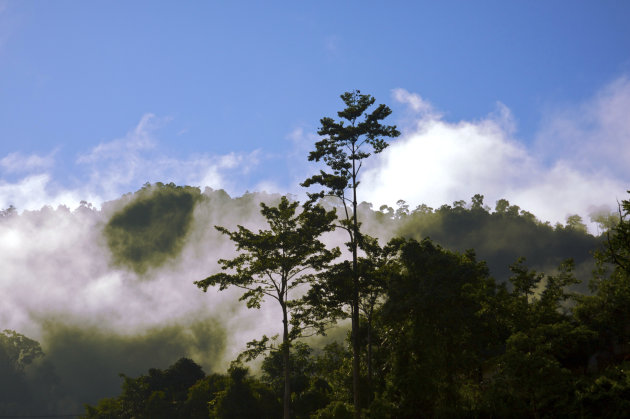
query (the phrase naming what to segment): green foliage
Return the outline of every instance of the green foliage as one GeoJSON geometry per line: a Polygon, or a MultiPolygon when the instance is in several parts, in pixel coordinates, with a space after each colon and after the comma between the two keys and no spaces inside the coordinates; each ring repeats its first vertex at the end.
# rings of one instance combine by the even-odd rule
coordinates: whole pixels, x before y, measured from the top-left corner
{"type": "Polygon", "coordinates": [[[356,189],[357,183],[356,178],[359,172],[361,161],[369,157],[371,153],[362,149],[362,145],[370,146],[373,153],[379,153],[388,146],[384,138],[395,138],[400,134],[395,126],[383,125],[379,122],[391,114],[391,109],[384,104],[380,105],[370,113],[366,113],[376,100],[370,95],[364,95],[357,91],[342,93],[341,98],[346,106],[344,110],[337,112],[341,121],[336,121],[332,118],[325,117],[320,120],[321,126],[317,133],[324,138],[315,143],[315,150],[309,153],[309,161],[324,161],[331,171],[327,172],[322,171],[303,182],[302,186],[308,187],[319,183],[326,191],[308,195],[314,200],[329,194],[344,199],[346,189],[356,189]]]}
{"type": "Polygon", "coordinates": [[[331,400],[351,401],[352,395],[350,390],[352,386],[352,376],[351,372],[352,368],[351,361],[352,355],[348,348],[338,342],[334,342],[324,346],[313,361],[315,376],[319,380],[325,381],[329,387],[330,393],[331,400]]]}
{"type": "Polygon", "coordinates": [[[630,207],[630,200],[623,200],[620,209],[620,216],[617,225],[606,233],[606,241],[602,249],[597,252],[598,268],[591,283],[594,294],[577,297],[580,303],[575,309],[576,318],[594,330],[598,331],[602,349],[613,357],[625,353],[630,353],[630,207]]]}
{"type": "MultiPolygon", "coordinates": [[[[296,292],[301,285],[315,281],[315,273],[328,267],[329,263],[340,254],[338,247],[330,250],[318,239],[322,234],[330,231],[334,228],[332,223],[336,216],[334,211],[326,211],[322,206],[309,204],[304,206],[301,213],[296,213],[299,202],[290,202],[287,197],[282,197],[278,206],[274,207],[261,203],[261,213],[266,219],[270,229],[255,233],[239,225],[238,230],[232,232],[222,227],[215,228],[227,236],[237,245],[238,256],[230,260],[218,260],[223,270],[231,273],[221,272],[194,283],[206,292],[209,286],[219,285],[219,291],[234,286],[246,290],[239,299],[246,302],[248,308],[259,308],[264,298],[269,297],[277,301],[282,311],[282,344],[284,375],[284,417],[288,419],[290,408],[290,346],[293,341],[311,330],[315,333],[322,333],[329,320],[312,316],[304,301],[296,298],[296,292]]],[[[267,349],[268,338],[264,336],[262,340],[250,342],[244,356],[250,360],[267,349]]]]}
{"type": "Polygon", "coordinates": [[[384,398],[396,406],[396,415],[409,418],[420,412],[428,416],[452,414],[451,409],[463,403],[459,388],[479,369],[483,354],[493,344],[489,340],[493,332],[484,311],[483,299],[495,295],[494,283],[488,276],[487,269],[483,263],[478,263],[472,253],[461,255],[444,250],[430,241],[399,240],[397,244],[400,254],[400,272],[391,278],[381,319],[386,347],[381,349],[388,354],[381,368],[388,372],[386,390],[384,398]]]}
{"type": "MultiPolygon", "coordinates": [[[[292,403],[291,415],[296,418],[309,418],[311,413],[327,405],[331,400],[331,386],[318,369],[317,359],[312,356],[312,349],[307,345],[301,342],[296,342],[291,349],[289,361],[290,365],[290,383],[292,403]]],[[[275,349],[265,358],[262,364],[262,381],[269,384],[278,398],[282,398],[284,386],[283,373],[283,355],[281,351],[275,349]]]]}
{"type": "Polygon", "coordinates": [[[24,368],[38,358],[42,357],[44,354],[39,343],[13,330],[4,329],[0,334],[0,358],[4,363],[8,364],[8,367],[23,373],[24,368]]]}
{"type": "Polygon", "coordinates": [[[573,263],[569,260],[563,263],[556,274],[547,276],[527,269],[521,259],[511,266],[513,291],[502,299],[504,321],[510,333],[505,341],[506,351],[494,359],[491,378],[484,383],[485,391],[482,395],[481,410],[520,417],[574,416],[579,408],[575,403],[575,384],[574,371],[585,371],[589,356],[596,348],[597,337],[595,332],[588,327],[575,321],[566,305],[572,296],[565,290],[576,282],[572,273],[573,263]]]}
{"type": "Polygon", "coordinates": [[[188,395],[183,410],[183,417],[188,418],[207,418],[213,411],[216,397],[228,387],[230,377],[222,374],[212,374],[198,381],[188,389],[188,395]]]}
{"type": "Polygon", "coordinates": [[[347,403],[342,402],[338,401],[334,401],[324,408],[321,409],[314,413],[311,417],[315,419],[350,419],[354,417],[354,410],[353,406],[347,403]]]}
{"type": "Polygon", "coordinates": [[[225,389],[217,393],[216,398],[210,403],[211,409],[210,414],[210,418],[232,419],[249,418],[274,419],[281,416],[281,407],[277,400],[268,388],[257,380],[248,377],[248,369],[238,365],[233,365],[229,371],[229,377],[227,385],[225,389]]]}
{"type": "Polygon", "coordinates": [[[585,233],[587,232],[586,226],[583,222],[582,217],[576,214],[567,217],[566,226],[568,228],[585,233]]]}
{"type": "Polygon", "coordinates": [[[600,259],[604,262],[613,264],[617,275],[621,275],[630,276],[630,200],[623,200],[619,210],[619,220],[616,226],[607,232],[606,237],[607,237],[606,248],[604,252],[600,254],[600,259]]]}
{"type": "MultiPolygon", "coordinates": [[[[396,255],[397,249],[395,244],[381,247],[376,239],[367,235],[360,235],[359,248],[363,251],[364,255],[357,258],[357,269],[360,292],[359,309],[366,318],[370,319],[385,290],[388,278],[397,267],[393,260],[396,255]]],[[[312,285],[304,299],[311,306],[315,316],[339,319],[348,318],[352,309],[353,296],[352,267],[350,261],[342,261],[332,266],[327,270],[319,275],[319,280],[312,285]]]]}
{"type": "Polygon", "coordinates": [[[140,274],[144,273],[150,268],[159,267],[167,261],[176,257],[182,249],[193,219],[193,210],[195,205],[201,198],[200,189],[187,186],[183,187],[167,184],[157,183],[153,185],[146,185],[130,197],[129,203],[111,217],[103,230],[107,240],[114,264],[130,268],[140,274]]]}
{"type": "Polygon", "coordinates": [[[33,412],[32,408],[41,408],[40,401],[37,394],[33,394],[32,387],[28,381],[25,373],[25,369],[44,354],[39,343],[13,330],[3,330],[0,334],[0,415],[21,414],[29,414],[33,412]]]}
{"type": "Polygon", "coordinates": [[[619,223],[620,218],[619,214],[615,213],[602,212],[591,215],[591,221],[596,222],[600,231],[605,233],[611,230],[616,227],[619,223]]]}
{"type": "Polygon", "coordinates": [[[111,417],[124,418],[168,418],[187,417],[184,413],[190,413],[190,409],[185,409],[185,403],[189,398],[189,388],[206,376],[200,366],[186,358],[181,358],[167,369],[163,370],[153,368],[149,370],[148,374],[135,378],[128,377],[122,374],[123,382],[121,395],[116,398],[102,400],[95,406],[86,405],[86,418],[107,418],[111,417]]]}
{"type": "Polygon", "coordinates": [[[580,413],[584,418],[598,418],[602,417],[611,418],[622,418],[627,417],[630,407],[630,363],[624,362],[604,370],[602,374],[583,380],[578,383],[577,396],[581,408],[580,413]]]}
{"type": "MultiPolygon", "coordinates": [[[[275,299],[284,310],[290,311],[299,308],[292,304],[294,299],[292,291],[301,285],[314,280],[313,272],[324,269],[330,261],[339,255],[339,249],[328,250],[319,239],[320,235],[333,229],[332,222],[335,217],[334,211],[326,211],[320,206],[305,206],[300,214],[296,213],[299,202],[291,202],[283,196],[277,207],[271,207],[261,202],[261,212],[266,218],[270,228],[255,233],[242,226],[238,226],[238,230],[232,232],[222,227],[215,228],[229,237],[236,245],[239,255],[231,260],[219,260],[223,270],[233,273],[221,272],[194,283],[205,292],[209,287],[218,285],[220,291],[233,286],[246,290],[239,300],[246,302],[248,308],[259,308],[265,297],[275,299]]],[[[290,335],[291,340],[300,336],[305,327],[312,327],[319,332],[324,324],[312,322],[302,316],[292,319],[290,335]]]]}
{"type": "Polygon", "coordinates": [[[86,411],[85,418],[102,419],[113,419],[122,418],[123,412],[121,401],[117,398],[102,398],[95,406],[87,405],[85,407],[86,411]]]}

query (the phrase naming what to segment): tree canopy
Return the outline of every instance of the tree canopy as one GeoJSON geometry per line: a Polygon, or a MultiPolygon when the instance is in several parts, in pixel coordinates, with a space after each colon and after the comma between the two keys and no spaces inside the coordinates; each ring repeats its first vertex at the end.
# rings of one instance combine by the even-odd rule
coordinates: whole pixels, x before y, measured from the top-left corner
{"type": "MultiPolygon", "coordinates": [[[[194,283],[206,292],[208,287],[218,285],[220,291],[233,286],[246,290],[239,300],[245,301],[248,308],[260,308],[264,298],[271,298],[279,304],[282,311],[282,345],[285,373],[284,417],[288,418],[290,414],[290,382],[289,359],[290,343],[310,329],[316,332],[322,331],[325,320],[303,315],[292,315],[297,312],[304,314],[303,302],[295,292],[298,287],[315,279],[315,273],[324,269],[339,253],[338,248],[328,249],[319,239],[322,234],[332,230],[336,212],[326,210],[318,205],[305,205],[300,213],[296,213],[299,203],[289,201],[287,197],[282,197],[278,206],[271,206],[261,203],[261,212],[267,221],[270,229],[254,232],[242,226],[238,226],[238,230],[230,231],[222,227],[215,227],[221,232],[226,235],[235,243],[238,254],[235,258],[218,260],[224,271],[194,283]]],[[[267,349],[268,338],[264,335],[262,341],[253,341],[248,344],[247,358],[252,358],[267,349]]]]}

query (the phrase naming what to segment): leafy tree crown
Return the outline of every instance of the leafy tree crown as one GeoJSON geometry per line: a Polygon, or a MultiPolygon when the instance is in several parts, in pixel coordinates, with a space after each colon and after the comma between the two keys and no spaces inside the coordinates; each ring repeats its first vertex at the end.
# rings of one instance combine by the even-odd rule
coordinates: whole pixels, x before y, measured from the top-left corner
{"type": "Polygon", "coordinates": [[[339,122],[329,117],[325,117],[320,120],[321,126],[317,133],[324,138],[315,143],[315,150],[309,153],[309,161],[323,161],[332,170],[328,172],[322,171],[303,182],[301,186],[308,187],[317,183],[328,190],[309,195],[313,201],[327,194],[342,197],[346,189],[358,186],[356,179],[361,167],[361,161],[371,155],[379,153],[389,145],[384,138],[394,138],[401,135],[394,125],[384,125],[380,122],[390,115],[392,111],[387,105],[380,104],[369,114],[368,109],[376,102],[372,96],[362,94],[356,90],[342,94],[341,98],[347,107],[343,110],[338,112],[339,122]]]}

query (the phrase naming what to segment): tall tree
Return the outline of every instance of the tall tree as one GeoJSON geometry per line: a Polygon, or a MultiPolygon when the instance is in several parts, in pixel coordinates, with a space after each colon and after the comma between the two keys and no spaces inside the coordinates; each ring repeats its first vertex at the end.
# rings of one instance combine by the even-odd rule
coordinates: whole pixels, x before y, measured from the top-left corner
{"type": "Polygon", "coordinates": [[[619,270],[623,271],[626,276],[630,275],[630,199],[622,201],[619,207],[619,220],[616,226],[609,230],[606,235],[607,239],[607,243],[606,250],[603,255],[604,261],[611,263],[619,270]]]}
{"type": "Polygon", "coordinates": [[[339,122],[329,117],[325,117],[320,120],[321,126],[317,133],[324,138],[315,143],[315,150],[308,155],[309,161],[324,161],[329,168],[329,172],[321,171],[303,182],[301,186],[308,187],[317,184],[322,186],[324,190],[309,195],[312,202],[326,195],[339,198],[343,204],[345,218],[341,220],[341,227],[347,231],[350,237],[349,246],[352,253],[352,277],[353,281],[352,302],[353,390],[353,398],[355,410],[355,417],[360,417],[359,388],[359,360],[360,352],[358,332],[359,328],[359,275],[357,263],[357,250],[360,231],[357,216],[357,198],[358,176],[364,159],[385,149],[388,145],[384,138],[394,138],[401,135],[395,126],[384,125],[380,122],[391,114],[391,109],[382,103],[370,113],[368,109],[376,102],[372,96],[362,94],[357,90],[340,95],[347,108],[338,112],[339,122]]]}
{"type": "Polygon", "coordinates": [[[604,245],[595,254],[597,261],[597,266],[590,284],[593,294],[579,297],[580,302],[575,309],[576,316],[584,323],[600,333],[600,341],[605,342],[606,350],[611,353],[622,352],[630,347],[630,332],[629,328],[630,320],[630,199],[623,200],[619,208],[617,225],[606,233],[604,245]]]}
{"type": "MultiPolygon", "coordinates": [[[[372,392],[372,351],[374,344],[373,325],[377,309],[384,301],[388,279],[398,270],[398,264],[396,258],[398,251],[398,242],[394,240],[384,247],[379,246],[378,239],[362,234],[358,243],[359,249],[365,254],[358,257],[357,264],[360,291],[359,296],[359,311],[362,316],[361,335],[366,347],[367,387],[372,392]]],[[[351,317],[353,288],[352,279],[352,264],[346,260],[332,266],[320,275],[320,280],[311,287],[303,299],[310,309],[310,314],[317,318],[327,318],[334,319],[351,317]]],[[[372,400],[372,394],[362,398],[363,402],[372,400]]]]}
{"type": "MultiPolygon", "coordinates": [[[[290,201],[283,196],[278,206],[268,206],[261,202],[261,212],[269,225],[269,230],[260,230],[256,233],[242,226],[238,226],[238,231],[230,231],[223,227],[216,226],[217,230],[226,235],[235,243],[239,254],[231,260],[221,259],[219,263],[224,271],[194,283],[206,292],[208,287],[218,285],[221,291],[233,285],[246,290],[239,300],[245,300],[248,308],[259,308],[265,297],[269,297],[277,301],[281,308],[283,318],[282,349],[284,372],[284,418],[290,417],[289,404],[291,392],[290,388],[289,353],[291,342],[302,335],[309,328],[321,329],[322,325],[319,321],[311,321],[303,316],[292,316],[293,311],[300,310],[294,295],[296,287],[313,280],[316,272],[326,268],[329,262],[340,255],[338,247],[330,250],[318,239],[322,234],[333,229],[333,222],[336,216],[334,211],[327,211],[319,205],[305,205],[300,213],[296,214],[299,203],[290,201]]],[[[266,348],[267,339],[265,335],[261,341],[255,341],[248,344],[250,355],[255,356],[266,348]]]]}

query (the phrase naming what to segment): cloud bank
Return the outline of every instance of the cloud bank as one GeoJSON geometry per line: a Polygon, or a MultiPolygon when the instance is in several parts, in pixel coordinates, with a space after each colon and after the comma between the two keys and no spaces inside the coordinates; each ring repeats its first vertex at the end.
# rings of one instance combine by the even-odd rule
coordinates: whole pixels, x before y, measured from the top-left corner
{"type": "Polygon", "coordinates": [[[104,231],[109,220],[131,201],[131,195],[106,203],[100,210],[84,205],[75,210],[46,208],[0,217],[0,266],[4,267],[0,280],[0,295],[4,296],[0,311],[0,329],[13,329],[41,342],[48,360],[56,364],[63,384],[72,386],[85,369],[98,372],[98,377],[83,383],[84,389],[66,388],[76,402],[96,402],[82,397],[102,397],[116,391],[120,384],[118,373],[137,374],[150,367],[166,367],[182,356],[192,357],[208,371],[223,371],[251,339],[258,338],[264,333],[271,335],[281,330],[281,313],[272,303],[264,305],[262,310],[251,310],[237,300],[241,293],[236,289],[220,292],[213,288],[205,294],[192,283],[218,271],[217,259],[233,257],[234,246],[212,227],[219,224],[233,230],[237,223],[253,228],[264,226],[259,206],[260,200],[273,201],[277,196],[262,194],[251,194],[233,200],[223,192],[207,189],[193,210],[192,222],[181,247],[173,257],[164,257],[164,262],[139,272],[117,263],[104,231]],[[117,344],[118,354],[108,354],[98,344],[117,344]],[[80,347],[89,349],[73,357],[72,352],[80,347]],[[129,364],[128,359],[137,359],[136,365],[129,364]]]}
{"type": "MultiPolygon", "coordinates": [[[[263,226],[259,200],[272,200],[278,197],[263,194],[251,195],[233,200],[223,192],[207,189],[191,211],[191,223],[172,255],[162,254],[162,260],[139,272],[116,260],[116,251],[108,241],[106,227],[114,215],[138,201],[138,194],[105,203],[100,210],[85,204],[73,211],[63,207],[0,215],[0,295],[4,296],[0,310],[0,330],[12,329],[41,342],[45,354],[44,361],[54,366],[66,398],[58,410],[65,413],[81,410],[82,403],[95,403],[98,398],[116,394],[120,388],[119,373],[137,375],[152,367],[164,368],[183,356],[191,357],[208,371],[224,371],[249,340],[280,331],[281,315],[272,304],[263,305],[263,310],[250,310],[238,301],[238,289],[219,293],[215,288],[204,293],[192,283],[218,271],[217,259],[232,257],[234,246],[211,226],[220,225],[233,229],[237,223],[251,227],[263,226]]],[[[174,220],[177,210],[177,195],[162,198],[163,207],[170,207],[170,213],[153,220],[147,210],[128,227],[130,234],[138,234],[149,219],[157,229],[174,220]]],[[[151,239],[139,234],[149,245],[151,239]]]]}
{"type": "Polygon", "coordinates": [[[587,221],[589,215],[604,205],[611,209],[616,208],[616,200],[624,197],[626,189],[630,189],[630,146],[630,119],[626,116],[630,103],[630,79],[622,77],[609,84],[588,101],[573,107],[549,112],[534,143],[529,148],[516,138],[514,119],[506,106],[498,103],[496,112],[478,121],[448,122],[425,100],[418,95],[399,89],[393,91],[394,100],[406,104],[415,115],[413,124],[387,149],[370,162],[361,178],[361,198],[378,206],[382,204],[392,205],[400,198],[413,205],[424,203],[434,207],[463,199],[467,200],[476,193],[482,193],[491,207],[499,198],[505,198],[531,212],[543,221],[564,222],[569,214],[581,214],[587,221]]]}

